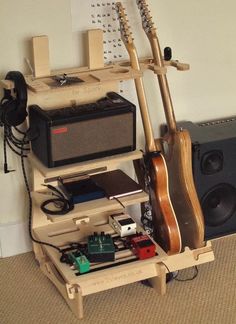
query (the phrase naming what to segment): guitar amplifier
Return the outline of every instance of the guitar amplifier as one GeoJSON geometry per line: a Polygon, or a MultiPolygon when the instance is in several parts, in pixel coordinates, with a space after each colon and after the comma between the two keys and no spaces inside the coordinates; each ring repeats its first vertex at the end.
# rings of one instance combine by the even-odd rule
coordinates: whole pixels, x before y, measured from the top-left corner
{"type": "Polygon", "coordinates": [[[42,110],[39,106],[35,105],[29,107],[29,122],[32,136],[31,147],[33,153],[44,165],[50,168],[64,165],[113,155],[132,151],[136,149],[136,107],[130,102],[116,93],[110,91],[107,96],[101,99],[96,102],[77,106],[50,110],[42,110]]]}

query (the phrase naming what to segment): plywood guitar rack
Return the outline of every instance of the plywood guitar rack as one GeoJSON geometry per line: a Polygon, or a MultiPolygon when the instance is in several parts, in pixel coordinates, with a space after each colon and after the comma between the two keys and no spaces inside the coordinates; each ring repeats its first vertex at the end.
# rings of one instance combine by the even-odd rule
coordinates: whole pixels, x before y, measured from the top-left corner
{"type": "MultiPolygon", "coordinates": [[[[98,292],[143,280],[148,279],[155,290],[162,295],[166,293],[166,274],[168,270],[173,271],[215,260],[212,250],[210,242],[207,242],[205,247],[193,251],[187,248],[182,253],[170,256],[167,255],[159,245],[155,243],[156,247],[156,256],[152,258],[144,260],[137,260],[132,253],[128,250],[117,252],[115,262],[96,264],[93,267],[93,272],[84,274],[79,276],[67,265],[60,262],[60,254],[54,249],[50,247],[42,245],[34,244],[34,252],[37,259],[44,274],[52,281],[64,298],[71,309],[78,318],[83,318],[83,297],[98,292]]],[[[71,166],[48,169],[41,165],[33,155],[30,158],[33,168],[33,190],[32,194],[33,202],[33,232],[36,239],[50,243],[60,247],[68,245],[69,242],[83,242],[87,236],[96,232],[103,232],[114,235],[114,231],[108,223],[108,216],[112,213],[122,211],[128,206],[141,203],[148,200],[148,196],[145,192],[121,198],[119,202],[105,198],[90,202],[82,203],[77,206],[75,210],[64,216],[54,216],[46,215],[41,211],[40,206],[41,202],[45,199],[46,193],[41,184],[46,180],[55,178],[57,176],[78,172],[100,168],[106,166],[107,170],[112,170],[118,168],[120,164],[133,160],[139,159],[143,156],[139,150],[134,152],[88,162],[80,163],[71,166]]],[[[140,226],[139,231],[144,231],[140,226]]]]}
{"type": "MultiPolygon", "coordinates": [[[[58,289],[71,309],[78,318],[83,318],[83,297],[97,292],[148,279],[155,290],[162,294],[166,293],[166,274],[168,270],[173,271],[197,265],[214,260],[214,255],[209,241],[205,246],[196,250],[190,250],[187,246],[184,252],[172,256],[168,256],[159,245],[154,242],[156,249],[156,256],[145,260],[137,260],[129,249],[117,252],[114,262],[98,264],[93,264],[93,271],[79,275],[66,264],[60,262],[60,253],[51,247],[34,243],[33,249],[42,271],[58,289]]],[[[96,231],[115,235],[114,231],[108,222],[108,218],[111,213],[124,211],[127,206],[148,201],[148,195],[144,192],[121,198],[120,201],[104,198],[79,204],[73,211],[64,216],[50,216],[43,213],[40,207],[41,202],[46,199],[47,191],[41,185],[46,182],[53,184],[56,178],[60,176],[98,172],[98,170],[114,170],[118,168],[124,163],[128,163],[142,158],[142,154],[139,150],[132,152],[57,168],[49,169],[42,165],[34,156],[30,154],[30,160],[32,167],[32,197],[33,201],[32,228],[34,237],[38,240],[47,242],[60,247],[65,246],[72,242],[83,242],[87,236],[96,231]]],[[[45,109],[56,108],[80,103],[91,102],[102,97],[109,91],[118,91],[119,81],[138,78],[141,72],[132,69],[128,63],[122,62],[101,67],[101,60],[94,60],[90,57],[90,64],[93,68],[86,67],[62,70],[53,72],[49,75],[38,78],[32,75],[25,77],[28,86],[29,104],[37,104],[45,109]],[[64,87],[53,87],[51,76],[64,73],[81,78],[84,82],[64,87]],[[100,67],[95,67],[97,61],[100,67]]],[[[3,80],[0,86],[10,89],[15,86],[10,82],[3,80]]],[[[143,68],[154,68],[150,59],[141,64],[143,68]]],[[[139,231],[144,232],[140,226],[139,231]]],[[[89,39],[94,35],[90,34],[89,39]]]]}

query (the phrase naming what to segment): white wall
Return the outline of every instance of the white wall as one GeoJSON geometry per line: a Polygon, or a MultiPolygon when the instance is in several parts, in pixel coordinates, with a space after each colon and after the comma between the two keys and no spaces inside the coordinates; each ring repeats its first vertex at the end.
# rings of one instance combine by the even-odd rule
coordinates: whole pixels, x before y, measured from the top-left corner
{"type": "MultiPolygon", "coordinates": [[[[0,78],[4,78],[6,73],[11,70],[18,70],[24,73],[30,73],[24,59],[26,57],[31,59],[31,54],[30,41],[32,36],[45,34],[49,36],[50,48],[50,57],[52,68],[66,67],[75,65],[74,58],[75,56],[71,50],[72,46],[71,19],[70,4],[70,0],[24,0],[20,1],[12,0],[0,0],[0,74],[0,78]]],[[[2,143],[0,143],[0,153],[1,159],[0,164],[1,168],[0,179],[0,223],[19,222],[28,217],[25,198],[24,194],[25,190],[18,157],[9,152],[9,167],[18,171],[5,175],[2,171],[3,157],[2,148],[2,143]]]]}
{"type": "Polygon", "coordinates": [[[163,47],[169,45],[173,50],[173,56],[182,61],[190,62],[191,70],[183,73],[174,71],[169,74],[169,80],[173,98],[174,106],[176,110],[176,116],[178,120],[191,119],[196,121],[215,118],[232,115],[236,114],[236,106],[235,101],[236,85],[235,81],[236,65],[235,59],[236,51],[236,24],[235,17],[236,3],[232,0],[227,0],[223,2],[219,0],[196,1],[192,0],[173,1],[169,0],[161,0],[156,1],[152,0],[153,15],[155,20],[159,27],[158,29],[161,43],[163,47]]]}
{"type": "MultiPolygon", "coordinates": [[[[234,0],[227,0],[223,2],[219,0],[200,1],[190,0],[175,1],[171,0],[149,0],[153,18],[157,25],[161,46],[170,46],[173,50],[173,57],[191,65],[191,70],[187,72],[178,72],[171,68],[168,75],[177,120],[187,120],[198,121],[236,115],[235,102],[236,84],[235,80],[236,70],[236,22],[235,18],[236,4],[234,0]]],[[[19,70],[25,73],[29,71],[24,61],[24,57],[31,58],[30,40],[32,36],[45,34],[49,36],[51,68],[71,67],[84,64],[85,60],[82,48],[81,34],[72,31],[70,0],[0,0],[0,78],[4,78],[6,73],[11,70],[19,70]]],[[[27,206],[20,166],[18,158],[9,153],[10,167],[18,171],[5,175],[2,171],[2,143],[0,143],[0,224],[19,223],[27,219],[27,206]]],[[[145,72],[145,78],[147,95],[153,121],[155,133],[158,137],[158,127],[164,120],[157,82],[150,72],[145,72]]],[[[139,52],[150,53],[148,42],[138,42],[139,52]]],[[[141,30],[136,30],[133,25],[135,40],[140,39],[141,30]]]]}

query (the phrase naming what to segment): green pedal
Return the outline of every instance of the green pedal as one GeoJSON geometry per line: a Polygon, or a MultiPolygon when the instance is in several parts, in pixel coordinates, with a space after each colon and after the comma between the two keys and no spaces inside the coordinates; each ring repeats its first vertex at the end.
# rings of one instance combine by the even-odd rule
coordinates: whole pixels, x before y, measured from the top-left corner
{"type": "Polygon", "coordinates": [[[73,253],[70,253],[70,258],[74,265],[77,270],[81,273],[85,273],[90,271],[90,263],[86,256],[81,254],[81,255],[76,257],[73,253]]]}
{"type": "Polygon", "coordinates": [[[104,234],[104,232],[103,231],[100,235],[96,233],[93,234],[95,235],[90,235],[88,238],[88,257],[91,263],[92,262],[101,262],[114,261],[115,259],[115,247],[112,239],[110,235],[108,234],[104,234]]]}

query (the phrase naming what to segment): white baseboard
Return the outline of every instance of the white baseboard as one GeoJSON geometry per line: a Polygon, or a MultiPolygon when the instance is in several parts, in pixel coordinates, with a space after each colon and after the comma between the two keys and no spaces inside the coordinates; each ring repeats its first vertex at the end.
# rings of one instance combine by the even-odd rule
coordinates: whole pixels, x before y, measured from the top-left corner
{"type": "Polygon", "coordinates": [[[24,222],[22,223],[16,223],[0,224],[0,258],[8,257],[19,254],[28,252],[32,250],[32,245],[28,232],[28,222],[24,222]]]}

